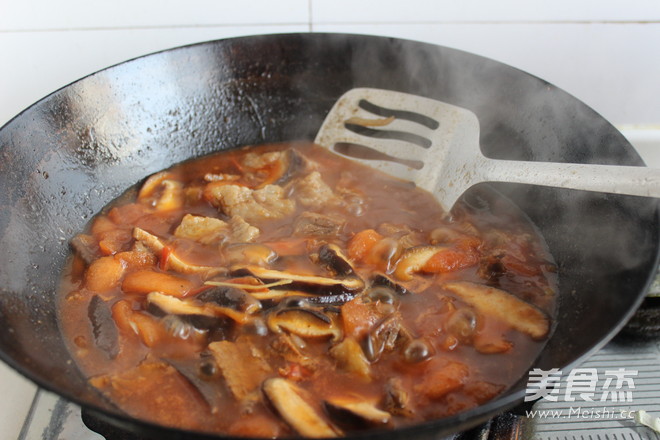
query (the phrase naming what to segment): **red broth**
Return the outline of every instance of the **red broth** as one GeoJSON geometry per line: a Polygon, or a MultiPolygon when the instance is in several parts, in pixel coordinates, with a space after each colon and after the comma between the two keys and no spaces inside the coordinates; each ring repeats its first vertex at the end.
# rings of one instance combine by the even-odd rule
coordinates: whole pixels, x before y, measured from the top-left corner
{"type": "Polygon", "coordinates": [[[72,243],[73,257],[64,277],[58,318],[77,364],[98,391],[131,416],[179,428],[255,437],[304,436],[340,436],[357,430],[394,428],[452,415],[489,401],[525,375],[551,331],[556,291],[555,266],[540,234],[513,204],[489,192],[474,193],[447,214],[428,192],[309,144],[277,144],[228,151],[186,162],[152,176],[103,210],[72,243]]]}

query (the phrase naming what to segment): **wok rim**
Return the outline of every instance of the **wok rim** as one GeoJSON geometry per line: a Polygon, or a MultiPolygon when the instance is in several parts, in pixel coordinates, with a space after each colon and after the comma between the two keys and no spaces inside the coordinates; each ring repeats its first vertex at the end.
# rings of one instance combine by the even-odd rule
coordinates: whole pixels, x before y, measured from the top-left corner
{"type": "MultiPolygon", "coordinates": [[[[464,54],[472,58],[478,58],[499,64],[543,83],[551,85],[580,103],[593,112],[601,119],[608,122],[601,114],[573,95],[541,78],[518,68],[492,58],[451,47],[410,39],[367,34],[326,32],[288,32],[248,35],[215,39],[175,46],[136,56],[91,72],[62,86],[42,97],[25,108],[0,126],[0,133],[29,111],[52,97],[75,84],[118,67],[150,57],[201,46],[211,46],[225,42],[254,41],[278,38],[317,38],[334,37],[348,39],[363,39],[400,41],[464,54]]],[[[343,438],[362,438],[401,437],[427,432],[442,435],[475,427],[491,418],[511,409],[524,401],[525,389],[513,392],[505,391],[501,396],[470,409],[451,416],[417,423],[413,425],[390,429],[375,429],[362,432],[352,432],[343,438]]],[[[109,421],[117,426],[130,425],[132,432],[156,433],[165,434],[173,438],[185,438],[188,434],[201,438],[237,438],[231,435],[171,427],[132,417],[118,409],[114,412],[102,407],[86,402],[68,390],[57,387],[22,367],[17,360],[7,354],[4,350],[0,350],[0,359],[13,370],[36,385],[42,390],[53,393],[109,421]]],[[[616,324],[599,341],[561,369],[568,370],[580,365],[610,342],[621,330],[635,313],[645,298],[656,276],[657,269],[653,269],[648,275],[643,286],[633,304],[616,324]]],[[[655,245],[656,250],[652,267],[657,268],[660,263],[660,239],[655,245]]],[[[656,224],[660,223],[659,199],[655,199],[654,216],[656,224]]],[[[634,148],[624,137],[626,142],[643,165],[645,164],[634,148]]],[[[286,440],[299,437],[281,437],[286,440]]],[[[552,334],[546,343],[554,337],[552,334]]]]}

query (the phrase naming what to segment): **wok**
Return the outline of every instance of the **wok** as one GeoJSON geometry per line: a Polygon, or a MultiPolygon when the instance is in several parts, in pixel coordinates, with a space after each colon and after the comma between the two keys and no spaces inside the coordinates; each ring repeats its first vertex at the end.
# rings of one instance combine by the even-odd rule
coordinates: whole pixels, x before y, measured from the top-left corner
{"type": "MultiPolygon", "coordinates": [[[[294,34],[221,40],[173,49],[119,64],[64,87],[27,109],[0,129],[0,355],[4,361],[37,384],[75,402],[116,425],[159,438],[180,438],[191,433],[155,426],[123,415],[86,384],[61,339],[55,312],[59,275],[67,259],[68,241],[108,202],[148,175],[177,162],[214,151],[244,145],[313,138],[327,112],[342,93],[353,87],[383,88],[425,96],[469,109],[478,116],[481,127],[480,143],[485,155],[494,158],[587,163],[642,165],[642,161],[621,134],[590,108],[547,82],[500,63],[449,48],[389,38],[333,34],[294,34]]],[[[514,201],[534,222],[545,237],[560,269],[560,305],[554,333],[534,366],[568,369],[605,344],[623,325],[641,301],[658,262],[658,206],[656,200],[624,196],[499,183],[492,187],[514,201]]],[[[524,378],[498,399],[459,415],[388,433],[389,438],[427,438],[469,428],[521,401],[526,384],[524,378]]]]}

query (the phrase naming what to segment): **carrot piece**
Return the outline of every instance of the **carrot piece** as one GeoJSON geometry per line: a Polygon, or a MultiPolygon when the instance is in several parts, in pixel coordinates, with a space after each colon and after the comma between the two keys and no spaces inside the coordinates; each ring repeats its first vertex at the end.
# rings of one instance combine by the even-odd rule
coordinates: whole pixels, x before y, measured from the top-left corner
{"type": "Polygon", "coordinates": [[[129,301],[125,300],[120,300],[115,303],[111,309],[112,316],[118,328],[123,331],[137,334],[145,346],[152,347],[166,336],[166,330],[160,325],[156,319],[133,309],[129,301]]]}
{"type": "Polygon", "coordinates": [[[125,246],[133,239],[130,231],[122,229],[115,229],[99,234],[99,248],[102,254],[107,255],[112,255],[123,250],[125,246]]]}
{"type": "Polygon", "coordinates": [[[118,286],[121,279],[124,274],[125,268],[125,264],[111,256],[106,256],[98,259],[91,263],[85,274],[85,287],[90,290],[97,292],[106,292],[118,286]]]}
{"type": "Polygon", "coordinates": [[[432,273],[444,273],[457,270],[477,264],[479,260],[479,257],[477,252],[473,250],[466,250],[444,249],[434,255],[426,262],[422,268],[422,271],[432,273]]]}
{"type": "Polygon", "coordinates": [[[349,241],[347,245],[347,256],[354,261],[361,261],[368,255],[370,251],[375,245],[377,243],[384,238],[383,236],[373,229],[366,229],[355,234],[349,241]]]}
{"type": "Polygon", "coordinates": [[[114,258],[123,262],[126,266],[127,270],[133,270],[146,269],[154,266],[157,261],[156,256],[149,252],[133,250],[135,251],[126,251],[115,253],[114,258]]]}
{"type": "Polygon", "coordinates": [[[127,300],[118,300],[111,308],[112,317],[119,329],[123,331],[128,332],[134,331],[131,324],[131,317],[134,312],[132,309],[131,303],[127,300]]]}
{"type": "Polygon", "coordinates": [[[377,311],[375,303],[365,303],[358,297],[344,304],[341,309],[341,313],[344,329],[344,333],[348,336],[354,336],[357,340],[367,333],[376,323],[381,317],[377,311]]]}
{"type": "Polygon", "coordinates": [[[423,394],[431,399],[438,399],[443,397],[453,391],[460,389],[463,385],[469,373],[468,367],[462,363],[450,361],[450,362],[439,368],[425,374],[422,382],[415,387],[415,391],[423,394]]]}
{"type": "Polygon", "coordinates": [[[126,224],[134,224],[142,217],[150,213],[151,208],[142,204],[134,203],[129,204],[112,208],[108,213],[108,218],[117,225],[126,224]]]}
{"type": "Polygon", "coordinates": [[[135,324],[138,334],[144,345],[148,347],[152,347],[166,335],[164,328],[160,325],[156,319],[140,312],[134,311],[131,319],[135,324]]]}
{"type": "Polygon", "coordinates": [[[147,294],[156,291],[169,295],[177,297],[184,297],[195,287],[194,283],[187,279],[165,273],[148,270],[140,270],[127,274],[122,284],[122,288],[126,293],[147,294]]]}
{"type": "Polygon", "coordinates": [[[109,218],[106,216],[100,216],[95,218],[91,227],[91,233],[97,241],[102,254],[107,255],[111,255],[122,250],[123,246],[131,240],[130,232],[120,228],[109,218]]]}
{"type": "Polygon", "coordinates": [[[95,237],[95,238],[99,239],[99,235],[116,229],[117,225],[111,220],[105,216],[99,216],[94,219],[91,228],[91,232],[95,237]]]}

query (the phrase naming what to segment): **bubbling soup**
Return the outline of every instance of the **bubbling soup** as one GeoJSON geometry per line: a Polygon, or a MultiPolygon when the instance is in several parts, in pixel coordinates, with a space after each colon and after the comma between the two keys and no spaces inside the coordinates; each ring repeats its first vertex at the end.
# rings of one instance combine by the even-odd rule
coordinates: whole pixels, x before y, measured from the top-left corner
{"type": "Polygon", "coordinates": [[[241,148],[189,161],[153,175],[109,205],[72,242],[73,256],[63,279],[58,311],[61,327],[76,362],[93,387],[128,415],[171,427],[249,437],[335,437],[361,430],[395,428],[453,415],[482,404],[500,394],[525,375],[551,332],[556,296],[556,268],[543,240],[526,217],[509,201],[488,190],[473,191],[448,214],[429,193],[403,181],[338,156],[321,147],[301,142],[241,148]]]}

